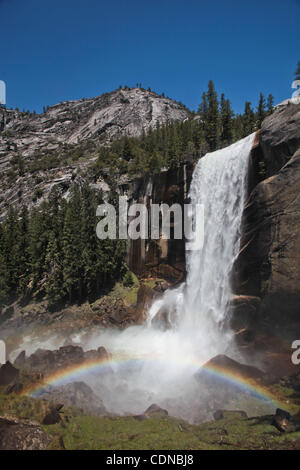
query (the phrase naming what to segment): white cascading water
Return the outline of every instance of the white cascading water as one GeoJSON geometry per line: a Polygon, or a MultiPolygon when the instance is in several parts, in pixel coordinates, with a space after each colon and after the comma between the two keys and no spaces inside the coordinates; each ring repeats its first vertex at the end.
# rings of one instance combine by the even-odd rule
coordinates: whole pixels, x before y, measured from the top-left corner
{"type": "MultiPolygon", "coordinates": [[[[129,357],[139,359],[133,366],[116,366],[118,381],[122,376],[124,388],[118,403],[111,404],[111,409],[116,412],[141,412],[154,401],[168,408],[171,413],[189,419],[189,409],[194,398],[199,404],[199,390],[194,388],[193,375],[201,365],[217,354],[226,353],[232,356],[231,343],[232,334],[222,326],[229,312],[229,304],[231,293],[231,273],[234,262],[239,252],[242,215],[246,192],[248,161],[254,138],[253,134],[228,147],[209,154],[199,160],[194,172],[189,195],[192,203],[200,203],[204,205],[204,244],[201,250],[187,252],[187,279],[179,288],[166,291],[161,299],[154,302],[150,309],[147,325],[130,327],[121,333],[105,333],[101,343],[113,353],[123,353],[129,357]],[[166,330],[158,328],[153,318],[163,310],[168,313],[170,327],[166,330]]],[[[113,401],[112,384],[106,397],[113,401]]],[[[104,389],[101,396],[105,399],[104,389]]]]}
{"type": "Polygon", "coordinates": [[[241,222],[245,199],[248,164],[248,159],[255,135],[253,134],[224,149],[208,154],[199,161],[194,172],[190,190],[191,203],[203,203],[205,213],[204,238],[203,250],[187,252],[187,278],[184,296],[184,315],[182,320],[183,324],[189,324],[201,329],[209,335],[210,331],[217,329],[221,326],[228,312],[228,305],[231,294],[231,271],[240,249],[241,222]]]}
{"type": "Polygon", "coordinates": [[[199,161],[194,172],[189,195],[193,204],[200,203],[204,205],[204,242],[202,250],[194,251],[187,251],[187,280],[184,288],[179,325],[180,329],[188,330],[197,329],[203,332],[203,346],[209,350],[215,346],[220,351],[220,344],[229,341],[222,327],[228,313],[228,307],[231,295],[231,274],[233,266],[239,252],[242,214],[245,198],[248,163],[248,159],[255,135],[253,134],[226,148],[208,154],[199,161]]]}
{"type": "Polygon", "coordinates": [[[170,289],[165,292],[162,298],[154,302],[150,309],[148,322],[144,325],[127,328],[124,332],[105,331],[85,344],[86,348],[97,347],[101,344],[115,356],[122,355],[129,360],[119,363],[112,363],[114,374],[110,374],[93,383],[94,388],[99,394],[108,410],[118,414],[127,413],[142,413],[150,404],[155,403],[168,409],[170,414],[192,421],[195,414],[195,407],[201,406],[201,392],[193,377],[202,364],[218,354],[226,353],[232,355],[230,331],[224,329],[224,321],[229,313],[229,304],[231,293],[231,274],[234,262],[239,252],[242,214],[245,200],[248,162],[254,138],[254,134],[228,147],[209,154],[199,160],[194,172],[190,190],[191,202],[204,204],[204,244],[201,250],[187,252],[187,275],[186,282],[176,289],[170,289]],[[160,330],[153,318],[163,311],[168,313],[169,321],[169,328],[160,330]]]}

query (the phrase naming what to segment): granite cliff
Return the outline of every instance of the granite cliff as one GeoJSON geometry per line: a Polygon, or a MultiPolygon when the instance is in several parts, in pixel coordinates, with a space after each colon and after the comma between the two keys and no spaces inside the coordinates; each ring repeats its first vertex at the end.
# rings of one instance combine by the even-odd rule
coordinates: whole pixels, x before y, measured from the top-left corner
{"type": "MultiPolygon", "coordinates": [[[[41,201],[47,198],[53,186],[58,186],[61,192],[67,196],[69,190],[73,183],[87,177],[88,169],[97,158],[99,147],[123,136],[137,137],[157,125],[186,119],[191,113],[181,104],[150,91],[138,88],[124,88],[93,98],[68,101],[46,108],[42,114],[38,114],[0,108],[0,171],[1,175],[0,196],[0,217],[5,213],[8,204],[34,206],[39,205],[41,201]]],[[[97,186],[107,188],[105,182],[100,180],[97,186]]]]}
{"type": "Polygon", "coordinates": [[[236,293],[248,296],[248,306],[239,297],[235,304],[240,315],[240,326],[263,325],[271,329],[292,334],[295,339],[300,332],[299,322],[300,302],[300,137],[300,105],[291,103],[280,107],[264,121],[256,140],[256,145],[252,152],[252,158],[249,173],[249,197],[244,213],[244,232],[240,255],[237,263],[238,279],[235,289],[236,293]]]}

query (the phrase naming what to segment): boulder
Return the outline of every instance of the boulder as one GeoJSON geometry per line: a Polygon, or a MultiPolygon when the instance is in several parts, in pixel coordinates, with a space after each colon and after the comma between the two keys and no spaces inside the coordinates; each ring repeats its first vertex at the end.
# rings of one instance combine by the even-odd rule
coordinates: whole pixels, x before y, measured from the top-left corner
{"type": "Polygon", "coordinates": [[[26,359],[25,363],[26,367],[32,370],[36,370],[45,374],[46,375],[54,371],[72,366],[83,364],[85,362],[101,360],[109,360],[112,356],[102,347],[98,348],[98,350],[92,350],[85,352],[83,351],[82,347],[73,345],[67,345],[55,350],[45,350],[39,349],[28,358],[26,359]]]}
{"type": "Polygon", "coordinates": [[[168,416],[168,411],[164,409],[163,409],[156,404],[151,404],[144,413],[145,416],[150,417],[164,417],[168,416]]]}
{"type": "Polygon", "coordinates": [[[14,362],[14,364],[16,367],[20,367],[20,368],[24,367],[24,366],[26,362],[26,353],[23,349],[23,351],[21,351],[17,357],[14,362]]]}
{"type": "Polygon", "coordinates": [[[291,417],[290,413],[286,412],[287,411],[281,409],[277,409],[274,417],[272,421],[272,425],[273,425],[281,432],[295,432],[296,428],[295,424],[291,421],[291,417]]]}
{"type": "Polygon", "coordinates": [[[161,281],[156,281],[155,283],[155,287],[153,289],[155,292],[162,293],[166,291],[170,286],[167,282],[161,281]]]}
{"type": "Polygon", "coordinates": [[[51,441],[50,437],[41,427],[38,423],[30,421],[7,417],[0,417],[0,450],[43,450],[47,449],[51,441]]]}
{"type": "MultiPolygon", "coordinates": [[[[44,399],[62,403],[66,407],[76,407],[87,413],[100,416],[107,414],[107,411],[100,397],[99,398],[85,382],[73,382],[71,383],[57,387],[49,386],[40,393],[39,397],[44,399]]],[[[46,424],[53,424],[51,423],[43,423],[46,424]]],[[[55,409],[57,410],[57,405],[55,409]]]]}
{"type": "Polygon", "coordinates": [[[0,386],[6,386],[12,383],[17,381],[19,378],[19,370],[16,368],[8,361],[8,362],[0,367],[0,386]]]}
{"type": "MultiPolygon", "coordinates": [[[[183,281],[185,273],[184,265],[179,263],[173,265],[173,266],[165,263],[161,263],[151,271],[154,276],[166,279],[171,285],[176,285],[183,281]]],[[[172,250],[172,242],[176,242],[176,240],[168,240],[169,250],[172,250]]],[[[163,243],[166,240],[162,240],[163,243]]],[[[176,248],[173,250],[176,251],[176,248]]]]}
{"type": "Polygon", "coordinates": [[[61,421],[61,417],[56,407],[51,407],[50,409],[45,415],[43,419],[42,424],[47,425],[53,425],[58,423],[61,421]]]}
{"type": "Polygon", "coordinates": [[[233,374],[238,376],[242,378],[249,379],[259,380],[265,378],[265,373],[257,368],[255,367],[240,363],[232,359],[225,355],[217,355],[202,366],[202,368],[196,373],[197,377],[201,377],[202,373],[208,370],[220,370],[224,373],[228,372],[229,374],[233,374]]]}

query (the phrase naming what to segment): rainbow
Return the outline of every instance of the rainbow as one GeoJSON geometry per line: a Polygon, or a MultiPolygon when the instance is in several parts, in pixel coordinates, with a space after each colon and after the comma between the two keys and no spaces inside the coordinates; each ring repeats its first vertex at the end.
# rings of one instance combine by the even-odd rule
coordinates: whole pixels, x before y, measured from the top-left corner
{"type": "Polygon", "coordinates": [[[195,372],[200,369],[213,378],[226,382],[236,387],[239,391],[244,392],[275,407],[279,407],[283,405],[278,398],[265,387],[253,379],[246,378],[231,371],[224,367],[216,365],[205,365],[195,358],[178,360],[169,359],[165,360],[158,356],[129,357],[120,355],[109,359],[95,360],[87,361],[78,365],[73,365],[50,374],[41,381],[29,387],[23,391],[22,395],[37,397],[48,386],[61,386],[67,383],[77,380],[82,380],[90,374],[102,373],[108,370],[109,367],[113,367],[117,365],[132,366],[138,364],[145,364],[159,361],[161,364],[170,365],[170,364],[193,367],[195,372]]]}

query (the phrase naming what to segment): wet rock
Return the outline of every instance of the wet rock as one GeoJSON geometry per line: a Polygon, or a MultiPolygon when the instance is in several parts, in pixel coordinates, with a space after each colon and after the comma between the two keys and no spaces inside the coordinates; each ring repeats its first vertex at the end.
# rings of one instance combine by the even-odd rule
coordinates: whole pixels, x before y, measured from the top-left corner
{"type": "Polygon", "coordinates": [[[152,300],[153,296],[153,291],[151,287],[145,284],[142,284],[139,289],[137,295],[137,296],[136,319],[137,323],[143,323],[146,317],[146,312],[152,300]]]}
{"type": "Polygon", "coordinates": [[[170,313],[168,309],[166,308],[161,308],[152,320],[152,325],[164,331],[172,328],[172,325],[170,319],[170,313]]]}
{"type": "Polygon", "coordinates": [[[257,316],[256,328],[265,327],[282,335],[297,337],[300,333],[299,322],[300,300],[300,246],[299,242],[300,224],[300,200],[297,196],[300,191],[300,104],[291,104],[277,110],[264,120],[259,137],[259,147],[256,151],[256,157],[251,160],[257,180],[250,189],[250,193],[243,217],[244,232],[242,237],[240,254],[237,263],[239,275],[239,285],[235,292],[263,298],[257,316]]]}
{"type": "Polygon", "coordinates": [[[101,347],[96,350],[92,350],[85,352],[83,350],[80,346],[70,345],[61,347],[57,350],[45,350],[39,349],[28,358],[25,360],[25,366],[32,370],[38,370],[46,375],[54,371],[75,365],[79,365],[85,362],[94,361],[109,360],[111,357],[104,347],[101,347]]]}
{"type": "Polygon", "coordinates": [[[256,323],[260,305],[261,303],[261,297],[242,295],[234,295],[230,303],[231,313],[230,321],[230,325],[233,330],[240,330],[238,329],[253,327],[256,323]]]}
{"type": "Polygon", "coordinates": [[[163,409],[156,404],[151,404],[143,414],[149,417],[155,416],[158,417],[163,417],[168,416],[168,411],[164,409],[163,409]]]}
{"type": "MultiPolygon", "coordinates": [[[[158,277],[164,278],[165,279],[173,285],[177,284],[183,281],[184,277],[184,266],[172,266],[168,264],[164,263],[160,263],[157,267],[153,269],[153,273],[158,277]]],[[[172,254],[172,243],[170,243],[174,240],[170,240],[170,242],[168,245],[168,249],[172,254]]],[[[162,242],[164,241],[163,239],[162,242]]]]}
{"type": "Polygon", "coordinates": [[[0,450],[45,450],[49,445],[51,440],[49,435],[44,431],[38,423],[30,421],[17,419],[17,418],[0,417],[0,450]]]}
{"type": "Polygon", "coordinates": [[[162,293],[166,291],[169,287],[169,284],[166,282],[160,281],[156,281],[155,283],[155,287],[152,289],[156,292],[162,293]]]}
{"type": "Polygon", "coordinates": [[[294,423],[292,422],[291,421],[291,417],[290,413],[286,412],[287,411],[281,409],[277,409],[274,417],[272,421],[272,424],[281,432],[294,432],[296,431],[296,427],[294,423]]]}
{"type": "Polygon", "coordinates": [[[19,370],[16,368],[8,361],[8,362],[0,367],[0,386],[6,386],[12,383],[17,381],[19,377],[19,370]]]}
{"type": "Polygon", "coordinates": [[[53,425],[58,423],[61,421],[61,417],[58,410],[57,411],[57,407],[51,407],[50,409],[45,415],[43,419],[42,424],[47,425],[53,425]]]}
{"type": "Polygon", "coordinates": [[[40,393],[39,398],[56,402],[61,402],[66,407],[76,407],[87,413],[100,416],[107,414],[107,411],[100,397],[99,398],[85,382],[73,382],[59,387],[48,386],[40,393]]]}
{"type": "Polygon", "coordinates": [[[102,346],[100,346],[97,350],[97,352],[99,359],[107,360],[111,360],[112,358],[112,354],[107,352],[107,350],[102,346]]]}
{"type": "Polygon", "coordinates": [[[214,370],[218,371],[220,369],[224,373],[228,372],[247,379],[261,379],[265,378],[265,373],[257,368],[249,365],[240,363],[232,359],[225,355],[217,355],[202,366],[202,368],[195,374],[198,379],[205,375],[206,368],[209,372],[209,370],[214,370]]]}
{"type": "Polygon", "coordinates": [[[16,367],[20,367],[20,368],[24,367],[24,366],[26,362],[26,353],[25,351],[21,351],[17,357],[14,362],[14,364],[16,367]]]}
{"type": "Polygon", "coordinates": [[[254,342],[256,337],[256,333],[254,329],[252,329],[242,328],[235,332],[235,340],[238,345],[241,346],[249,345],[249,344],[254,342]]]}

